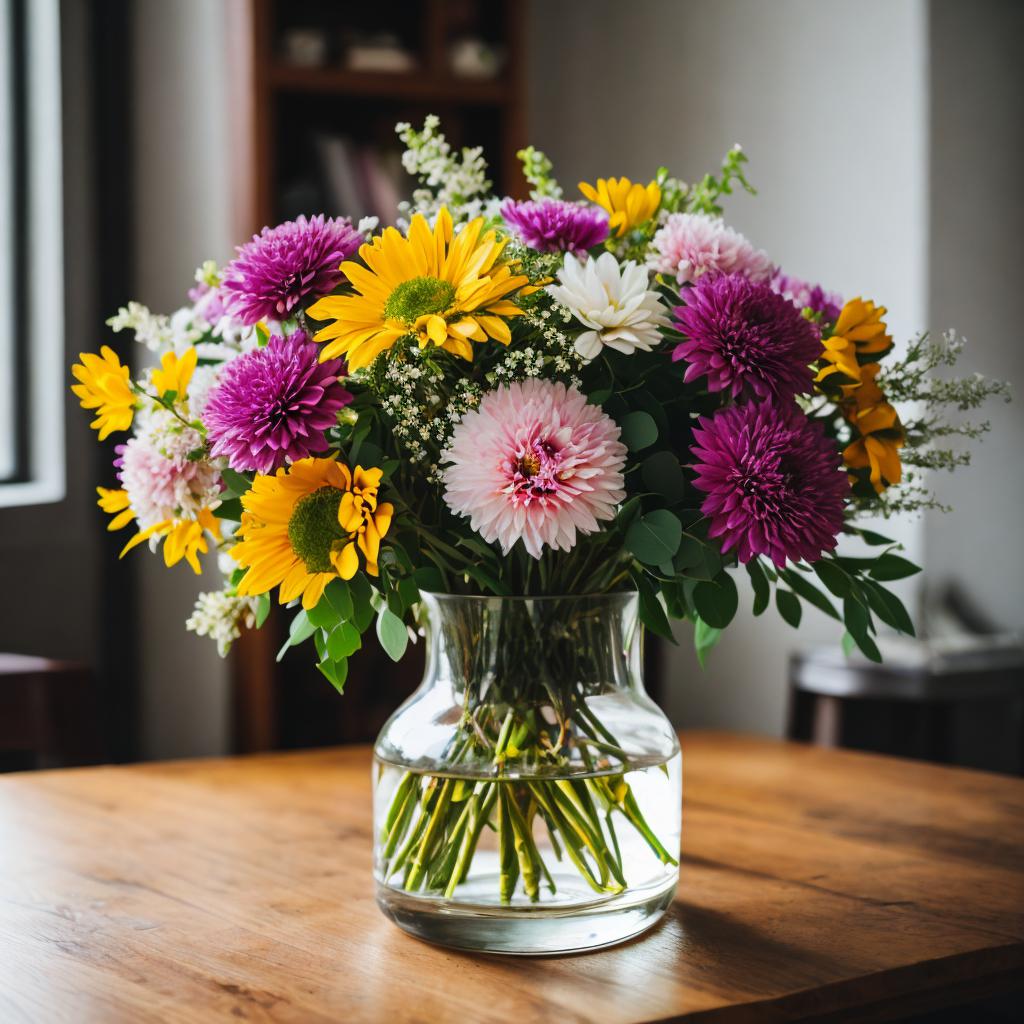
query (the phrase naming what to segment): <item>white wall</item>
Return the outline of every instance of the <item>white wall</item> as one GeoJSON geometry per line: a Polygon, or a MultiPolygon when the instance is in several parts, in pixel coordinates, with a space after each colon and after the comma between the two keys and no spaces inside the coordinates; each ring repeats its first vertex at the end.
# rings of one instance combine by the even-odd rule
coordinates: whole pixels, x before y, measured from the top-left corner
{"type": "MultiPolygon", "coordinates": [[[[672,0],[551,0],[531,6],[530,139],[551,156],[563,185],[621,173],[646,180],[661,163],[691,181],[713,167],[734,142],[742,143],[750,158],[749,175],[761,194],[729,200],[726,217],[792,273],[812,278],[850,297],[860,293],[886,303],[895,335],[907,336],[925,323],[927,191],[927,20],[924,0],[802,0],[687,2],[672,0]]],[[[786,658],[797,644],[839,641],[835,623],[807,608],[799,640],[771,610],[759,620],[740,614],[702,674],[686,637],[669,659],[674,716],[682,723],[779,733],[784,723],[786,658]]],[[[920,523],[899,529],[912,558],[920,552],[920,523]]]]}
{"type": "MultiPolygon", "coordinates": [[[[209,257],[224,262],[232,252],[228,126],[225,4],[199,0],[135,0],[135,132],[137,299],[155,310],[169,312],[184,304],[195,268],[209,257]]],[[[224,752],[228,739],[228,671],[211,641],[185,632],[184,625],[198,590],[219,586],[215,566],[207,566],[200,580],[182,563],[168,570],[160,559],[140,550],[133,552],[140,576],[140,670],[143,681],[142,710],[144,757],[172,757],[224,752]]]]}

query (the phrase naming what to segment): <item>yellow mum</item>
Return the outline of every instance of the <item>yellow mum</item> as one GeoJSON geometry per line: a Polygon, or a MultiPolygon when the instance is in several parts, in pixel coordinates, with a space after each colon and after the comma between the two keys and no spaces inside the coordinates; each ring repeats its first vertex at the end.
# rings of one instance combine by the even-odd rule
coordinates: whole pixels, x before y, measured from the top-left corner
{"type": "Polygon", "coordinates": [[[845,303],[830,337],[824,339],[821,360],[823,364],[816,378],[819,383],[825,382],[835,375],[841,375],[840,383],[844,395],[849,395],[861,382],[861,367],[858,356],[872,356],[878,359],[892,348],[893,342],[883,318],[887,311],[885,307],[876,306],[873,302],[858,297],[845,303]]]}
{"type": "Polygon", "coordinates": [[[81,363],[72,365],[72,374],[80,382],[71,388],[84,409],[96,410],[96,419],[89,425],[98,431],[98,440],[104,440],[111,432],[127,430],[132,424],[136,402],[136,398],[130,387],[130,373],[128,367],[121,364],[115,352],[107,346],[101,346],[100,355],[92,353],[80,353],[81,363]]]}
{"type": "MultiPolygon", "coordinates": [[[[220,522],[209,508],[202,508],[195,519],[166,519],[138,532],[122,549],[120,557],[150,537],[157,536],[163,540],[163,555],[166,567],[171,567],[184,559],[198,576],[201,572],[198,555],[207,553],[209,549],[206,534],[219,541],[221,537],[220,522]]],[[[98,504],[103,511],[114,516],[107,529],[112,531],[121,529],[136,519],[126,491],[98,487],[98,504]]]]}
{"type": "Polygon", "coordinates": [[[198,354],[195,347],[189,347],[180,358],[174,351],[168,351],[162,356],[160,368],[154,368],[151,372],[151,381],[158,394],[163,396],[170,392],[174,393],[179,400],[184,398],[197,363],[198,354]]]}
{"type": "Polygon", "coordinates": [[[578,184],[579,189],[587,199],[605,209],[609,215],[609,228],[619,238],[632,228],[644,223],[653,217],[661,201],[661,189],[653,180],[645,186],[623,178],[598,179],[595,187],[583,181],[578,184]]]}
{"type": "Polygon", "coordinates": [[[361,551],[367,573],[377,575],[380,543],[391,525],[393,505],[377,500],[383,470],[357,467],[353,470],[331,458],[305,458],[277,471],[275,475],[256,475],[251,488],[242,498],[243,517],[231,555],[247,572],[236,589],[240,596],[256,596],[278,586],[281,604],[301,596],[303,608],[310,609],[318,603],[328,583],[335,578],[351,579],[359,569],[361,551]]]}
{"type": "Polygon", "coordinates": [[[852,469],[868,468],[870,482],[879,495],[886,487],[899,483],[902,478],[902,468],[899,453],[905,442],[904,432],[897,411],[885,399],[876,381],[879,365],[875,363],[861,367],[862,381],[845,404],[844,415],[860,436],[845,448],[843,455],[845,464],[852,469]]]}
{"type": "Polygon", "coordinates": [[[529,280],[499,260],[507,240],[499,240],[493,230],[482,234],[483,218],[467,223],[454,237],[451,215],[442,207],[432,230],[422,215],[413,216],[406,238],[391,226],[358,251],[366,266],[347,260],[340,267],[357,294],[324,297],[308,309],[314,319],[336,321],[315,334],[315,341],[325,342],[321,360],[344,356],[351,371],[370,365],[379,353],[391,348],[402,337],[414,335],[422,349],[432,344],[470,360],[473,356],[470,341],[483,342],[490,338],[508,345],[512,336],[504,317],[521,316],[521,310],[506,298],[529,280]]]}

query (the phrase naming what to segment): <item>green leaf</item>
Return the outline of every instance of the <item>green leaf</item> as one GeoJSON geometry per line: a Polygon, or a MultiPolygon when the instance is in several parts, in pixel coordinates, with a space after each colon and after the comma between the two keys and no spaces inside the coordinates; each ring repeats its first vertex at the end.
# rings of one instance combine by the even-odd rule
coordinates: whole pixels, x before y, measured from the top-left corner
{"type": "Polygon", "coordinates": [[[432,566],[425,566],[415,570],[413,577],[418,589],[430,593],[443,593],[446,589],[443,577],[440,571],[432,566]]]}
{"type": "Polygon", "coordinates": [[[722,634],[722,630],[708,625],[703,619],[698,616],[695,625],[694,639],[697,658],[702,668],[706,667],[706,659],[708,654],[718,642],[722,634]]]}
{"type": "Polygon", "coordinates": [[[338,620],[345,621],[352,619],[353,615],[353,601],[351,592],[347,582],[339,578],[331,581],[326,588],[324,594],[338,620]]]}
{"type": "Polygon", "coordinates": [[[224,494],[229,497],[239,497],[248,492],[251,487],[251,482],[250,478],[236,471],[229,468],[225,468],[221,470],[221,477],[228,489],[224,494]]]}
{"type": "Polygon", "coordinates": [[[340,694],[343,693],[344,687],[348,672],[348,662],[346,660],[337,662],[323,661],[317,664],[317,667],[320,671],[331,683],[340,694]]]}
{"type": "Polygon", "coordinates": [[[851,585],[851,580],[848,574],[832,560],[826,559],[821,559],[811,564],[811,568],[832,594],[840,598],[844,598],[850,593],[851,585]]]}
{"type": "Polygon", "coordinates": [[[780,574],[790,586],[795,593],[814,606],[836,620],[841,621],[840,615],[825,595],[809,582],[806,576],[795,570],[785,569],[780,574]]]}
{"type": "Polygon", "coordinates": [[[685,480],[679,460],[672,451],[658,451],[647,457],[642,464],[641,475],[645,487],[652,492],[657,493],[669,504],[673,504],[683,498],[686,488],[685,480]]]}
{"type": "Polygon", "coordinates": [[[257,606],[255,616],[255,625],[257,629],[262,627],[265,623],[271,609],[271,600],[269,594],[262,594],[257,599],[257,606]]]}
{"type": "Polygon", "coordinates": [[[704,553],[706,545],[700,540],[688,534],[684,533],[678,550],[673,560],[675,568],[680,570],[698,566],[704,562],[704,553]]]}
{"type": "Polygon", "coordinates": [[[882,621],[903,633],[912,636],[916,635],[912,619],[897,596],[877,583],[864,579],[862,583],[862,587],[871,608],[882,621]]]}
{"type": "Polygon", "coordinates": [[[883,546],[894,543],[891,539],[869,530],[859,528],[855,531],[868,546],[883,546]]]}
{"type": "Polygon", "coordinates": [[[300,609],[289,625],[289,636],[277,654],[276,659],[279,663],[289,648],[300,644],[313,635],[317,627],[310,621],[309,617],[304,609],[300,609]]]}
{"type": "Polygon", "coordinates": [[[307,614],[310,621],[314,626],[324,628],[330,630],[338,623],[339,617],[327,598],[323,596],[316,606],[308,611],[307,614]]]}
{"type": "Polygon", "coordinates": [[[234,569],[232,572],[229,581],[232,588],[237,588],[249,569],[239,567],[234,569]]]}
{"type": "Polygon", "coordinates": [[[243,508],[240,499],[236,498],[229,498],[220,502],[215,511],[217,517],[224,520],[239,523],[241,522],[243,508]]]}
{"type": "Polygon", "coordinates": [[[379,613],[377,619],[377,635],[381,645],[392,660],[396,662],[400,661],[405,652],[408,642],[408,634],[404,622],[389,609],[385,607],[379,613]]]}
{"type": "Polygon", "coordinates": [[[373,620],[375,612],[371,600],[373,593],[372,587],[363,573],[359,571],[349,583],[353,606],[352,620],[360,633],[366,632],[373,620]]]}
{"type": "Polygon", "coordinates": [[[734,581],[728,572],[722,572],[715,580],[698,582],[693,593],[694,603],[701,619],[709,626],[719,629],[727,627],[736,613],[738,605],[738,592],[734,581]]]}
{"type": "Polygon", "coordinates": [[[658,429],[654,419],[649,413],[640,410],[629,413],[623,417],[619,424],[621,431],[621,439],[631,451],[638,451],[650,446],[658,439],[658,429]]]}
{"type": "Polygon", "coordinates": [[[872,627],[869,609],[856,597],[852,595],[844,600],[844,619],[847,629],[857,646],[866,657],[875,662],[881,662],[882,658],[877,646],[868,632],[872,627]]]}
{"type": "Polygon", "coordinates": [[[751,580],[754,592],[753,615],[760,616],[768,606],[770,598],[770,585],[761,565],[757,558],[753,558],[746,565],[746,569],[751,580]]]}
{"type": "Polygon", "coordinates": [[[894,581],[914,575],[921,571],[919,567],[908,560],[894,554],[888,553],[881,556],[872,568],[868,569],[870,576],[876,580],[885,581],[894,581]]]}
{"type": "Polygon", "coordinates": [[[660,509],[644,515],[630,526],[625,535],[625,547],[641,561],[647,564],[656,566],[673,558],[680,545],[682,534],[682,527],[678,518],[668,510],[660,509]]]}
{"type": "Polygon", "coordinates": [[[802,608],[796,595],[789,591],[776,589],[776,606],[782,618],[793,628],[798,628],[802,617],[802,608]]]}
{"type": "Polygon", "coordinates": [[[841,638],[841,646],[845,656],[849,658],[856,648],[856,642],[848,631],[845,630],[841,638]]]}
{"type": "Polygon", "coordinates": [[[352,623],[346,622],[339,625],[330,633],[327,643],[327,649],[330,659],[337,662],[346,659],[362,647],[362,636],[352,623]]]}
{"type": "Polygon", "coordinates": [[[663,607],[653,586],[645,574],[641,571],[633,569],[631,575],[639,594],[639,613],[642,623],[654,633],[668,640],[674,644],[677,644],[663,607]]]}

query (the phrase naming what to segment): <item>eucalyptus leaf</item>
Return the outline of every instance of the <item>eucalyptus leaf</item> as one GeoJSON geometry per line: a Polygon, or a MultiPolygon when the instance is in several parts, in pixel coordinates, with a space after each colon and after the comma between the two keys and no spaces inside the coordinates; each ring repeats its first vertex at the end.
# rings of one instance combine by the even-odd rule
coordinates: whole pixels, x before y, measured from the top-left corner
{"type": "Polygon", "coordinates": [[[718,642],[722,634],[722,630],[708,625],[699,615],[695,623],[694,641],[697,658],[702,668],[706,667],[706,659],[708,654],[718,642]]]}
{"type": "Polygon", "coordinates": [[[377,635],[382,647],[391,659],[396,662],[400,661],[404,654],[408,643],[408,634],[404,622],[388,608],[384,607],[379,613],[377,619],[377,635]]]}
{"type": "Polygon", "coordinates": [[[328,637],[327,648],[331,660],[336,661],[346,659],[362,647],[362,636],[352,623],[346,622],[335,627],[328,637]]]}
{"type": "Polygon", "coordinates": [[[332,629],[339,621],[339,615],[328,599],[324,595],[315,607],[311,609],[306,613],[310,621],[314,626],[324,628],[328,630],[332,629]]]}
{"type": "Polygon", "coordinates": [[[676,641],[664,609],[652,585],[643,572],[635,569],[630,572],[639,596],[639,612],[640,618],[644,625],[654,633],[676,644],[676,641]]]}
{"type": "Polygon", "coordinates": [[[255,627],[260,629],[264,625],[271,609],[271,600],[269,594],[261,594],[257,599],[257,604],[255,616],[255,627]]]}
{"type": "Polygon", "coordinates": [[[658,451],[647,457],[641,465],[641,475],[645,488],[661,496],[667,503],[672,504],[682,499],[685,494],[686,482],[677,456],[672,451],[658,451]]]}
{"type": "Polygon", "coordinates": [[[343,693],[344,687],[348,672],[348,665],[347,660],[337,662],[323,661],[317,664],[317,667],[320,671],[331,683],[339,693],[343,693]]]}
{"type": "Polygon", "coordinates": [[[325,597],[334,611],[338,620],[345,621],[353,618],[353,599],[349,584],[340,578],[330,581],[325,590],[325,597]]]}
{"type": "Polygon", "coordinates": [[[227,491],[223,493],[228,497],[239,497],[248,492],[251,487],[251,482],[250,478],[232,469],[225,467],[219,472],[223,481],[227,486],[227,491]]]}
{"type": "Polygon", "coordinates": [[[631,525],[625,535],[625,547],[642,562],[657,566],[668,560],[672,559],[679,547],[682,536],[682,527],[678,518],[668,510],[659,509],[642,516],[631,525]]]}
{"type": "Polygon", "coordinates": [[[734,581],[728,572],[721,572],[715,580],[698,582],[693,593],[693,600],[700,618],[709,626],[719,629],[725,629],[734,617],[738,606],[738,592],[734,581]]]}
{"type": "Polygon", "coordinates": [[[632,451],[638,451],[650,446],[658,439],[658,428],[654,419],[649,413],[640,410],[628,413],[619,423],[622,441],[632,451]]]}

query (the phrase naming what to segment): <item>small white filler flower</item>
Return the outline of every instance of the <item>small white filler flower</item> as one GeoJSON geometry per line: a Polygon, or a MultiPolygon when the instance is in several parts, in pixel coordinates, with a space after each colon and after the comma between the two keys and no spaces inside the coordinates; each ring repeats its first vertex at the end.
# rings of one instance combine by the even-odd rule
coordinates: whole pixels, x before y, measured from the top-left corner
{"type": "Polygon", "coordinates": [[[656,292],[648,289],[648,271],[631,260],[621,266],[612,253],[606,253],[582,263],[573,254],[568,254],[557,274],[559,284],[548,285],[547,292],[571,311],[575,318],[589,328],[576,339],[575,348],[585,360],[590,361],[606,346],[629,355],[636,350],[650,351],[662,341],[658,328],[668,324],[665,308],[656,292]]]}

